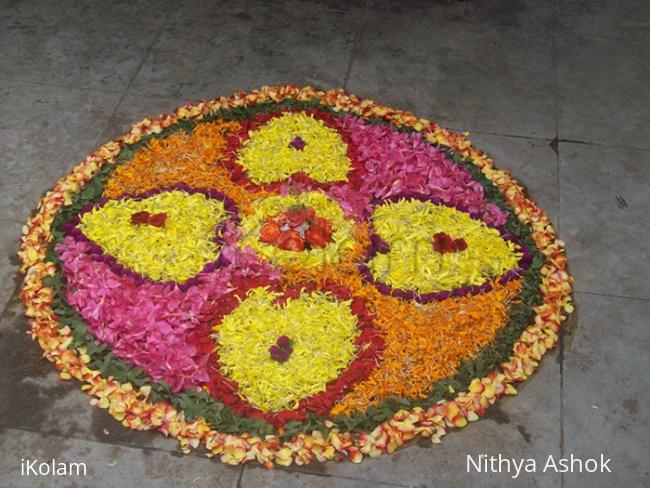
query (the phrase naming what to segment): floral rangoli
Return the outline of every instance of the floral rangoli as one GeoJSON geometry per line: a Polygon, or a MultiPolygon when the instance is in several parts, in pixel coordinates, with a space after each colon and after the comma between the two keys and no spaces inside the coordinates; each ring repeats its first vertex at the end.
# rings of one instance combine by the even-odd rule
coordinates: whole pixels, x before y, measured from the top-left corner
{"type": "Polygon", "coordinates": [[[93,403],[133,430],[156,429],[179,440],[183,451],[201,447],[230,465],[254,461],[270,466],[348,459],[354,461],[392,451],[418,436],[437,443],[448,430],[476,420],[500,397],[517,393],[514,385],[532,374],[544,353],[555,345],[563,319],[572,311],[566,256],[545,213],[528,198],[522,186],[465,138],[428,121],[342,92],[282,85],[181,107],[174,114],[141,121],[123,136],[100,147],[48,192],[26,225],[20,255],[25,278],[22,293],[33,336],[64,379],[78,378],[93,403]]]}

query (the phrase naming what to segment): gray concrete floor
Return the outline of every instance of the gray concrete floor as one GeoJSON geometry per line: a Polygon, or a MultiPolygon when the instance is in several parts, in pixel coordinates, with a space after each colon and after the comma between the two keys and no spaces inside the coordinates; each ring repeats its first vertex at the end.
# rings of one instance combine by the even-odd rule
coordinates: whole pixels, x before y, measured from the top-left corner
{"type": "Polygon", "coordinates": [[[650,3],[645,0],[496,0],[387,2],[379,0],[201,2],[157,1],[68,2],[0,0],[0,387],[0,486],[7,486],[391,486],[650,486],[650,392],[648,385],[650,338],[650,231],[647,214],[650,202],[650,3]],[[229,94],[235,90],[287,82],[345,88],[356,94],[415,112],[453,129],[471,131],[471,139],[528,186],[533,197],[549,212],[568,247],[578,309],[560,344],[516,397],[503,400],[485,419],[445,438],[441,446],[414,447],[358,465],[331,464],[267,471],[255,466],[228,467],[196,455],[180,457],[175,443],[159,434],[126,430],[99,409],[91,408],[77,384],[60,382],[25,333],[27,325],[16,297],[18,283],[16,253],[21,226],[43,192],[95,147],[144,116],[170,111],[185,101],[229,94]],[[612,474],[526,474],[514,481],[506,474],[466,474],[467,453],[536,458],[542,465],[548,454],[611,457],[612,474]],[[88,478],[21,478],[20,458],[52,459],[86,462],[88,478]]]}

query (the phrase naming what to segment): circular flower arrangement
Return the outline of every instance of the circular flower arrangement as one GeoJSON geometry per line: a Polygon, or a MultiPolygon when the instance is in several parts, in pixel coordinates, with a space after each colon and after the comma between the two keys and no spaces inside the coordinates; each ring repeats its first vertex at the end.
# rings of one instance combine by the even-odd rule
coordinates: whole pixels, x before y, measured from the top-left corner
{"type": "Polygon", "coordinates": [[[464,138],[421,118],[337,91],[282,86],[181,107],[175,113],[136,124],[129,133],[99,148],[45,195],[36,214],[26,223],[20,255],[26,277],[22,294],[33,335],[64,379],[78,378],[95,404],[132,429],[157,429],[178,439],[184,452],[201,445],[226,463],[296,464],[346,458],[354,461],[394,450],[419,435],[437,443],[447,430],[475,420],[501,396],[516,393],[513,385],[532,374],[543,354],[555,344],[562,321],[571,310],[571,282],[564,252],[545,213],[527,198],[523,188],[464,138]]]}

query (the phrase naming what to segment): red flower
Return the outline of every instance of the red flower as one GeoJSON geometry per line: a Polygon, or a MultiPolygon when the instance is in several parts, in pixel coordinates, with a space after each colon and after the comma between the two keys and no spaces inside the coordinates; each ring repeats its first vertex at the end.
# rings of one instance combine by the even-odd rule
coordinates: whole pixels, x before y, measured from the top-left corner
{"type": "Polygon", "coordinates": [[[276,343],[269,348],[269,352],[272,359],[281,363],[287,361],[292,354],[293,350],[290,339],[287,336],[283,335],[277,339],[276,343]]]}
{"type": "Polygon", "coordinates": [[[304,251],[304,241],[301,237],[298,231],[291,229],[287,231],[282,233],[277,242],[278,247],[283,250],[300,251],[304,251]]]}
{"type": "Polygon", "coordinates": [[[276,222],[271,220],[264,224],[260,231],[260,239],[262,242],[271,244],[276,242],[279,238],[281,234],[281,231],[279,226],[276,222]]]}
{"type": "Polygon", "coordinates": [[[434,250],[440,253],[452,252],[453,241],[451,237],[447,234],[443,232],[433,234],[433,246],[434,250]]]}
{"type": "Polygon", "coordinates": [[[317,228],[313,227],[305,231],[305,239],[309,244],[313,248],[325,248],[331,240],[331,236],[327,235],[317,228]]]}
{"type": "Polygon", "coordinates": [[[137,212],[132,214],[131,217],[131,223],[135,225],[136,224],[141,224],[148,223],[149,218],[150,216],[149,212],[145,211],[140,211],[142,212],[137,212]]]}
{"type": "Polygon", "coordinates": [[[311,228],[317,229],[330,238],[332,231],[332,225],[331,221],[321,217],[316,217],[312,219],[311,228]]]}
{"type": "Polygon", "coordinates": [[[442,254],[452,252],[458,252],[463,251],[467,249],[467,245],[466,241],[462,238],[453,239],[447,234],[443,232],[433,234],[433,249],[437,252],[442,254]]]}
{"type": "Polygon", "coordinates": [[[454,251],[456,252],[463,251],[467,249],[467,245],[466,241],[462,238],[457,238],[459,239],[454,239],[452,246],[454,251]]]}
{"type": "Polygon", "coordinates": [[[284,348],[285,348],[290,345],[290,339],[285,335],[283,335],[279,337],[276,342],[279,347],[284,348]]]}
{"type": "Polygon", "coordinates": [[[296,206],[288,209],[284,214],[284,216],[287,220],[290,226],[295,227],[302,225],[306,220],[310,220],[315,218],[315,211],[313,208],[309,208],[302,206],[296,206]]]}
{"type": "Polygon", "coordinates": [[[303,150],[306,145],[306,143],[300,136],[296,136],[289,144],[289,146],[297,150],[303,150]]]}
{"type": "Polygon", "coordinates": [[[157,227],[164,227],[167,217],[166,213],[151,214],[147,211],[142,211],[131,214],[131,223],[135,225],[148,224],[157,227]]]}
{"type": "Polygon", "coordinates": [[[295,205],[280,214],[270,218],[262,225],[259,238],[261,242],[275,245],[281,249],[295,251],[302,251],[306,248],[324,248],[332,239],[332,224],[329,220],[316,216],[315,209],[301,205],[295,205]]]}
{"type": "Polygon", "coordinates": [[[331,233],[332,235],[332,224],[329,220],[319,217],[315,217],[311,222],[311,226],[305,233],[305,237],[313,249],[314,248],[325,248],[332,240],[331,233]]]}
{"type": "Polygon", "coordinates": [[[157,227],[162,227],[166,224],[167,214],[165,213],[159,213],[157,214],[149,215],[148,224],[157,227]]]}

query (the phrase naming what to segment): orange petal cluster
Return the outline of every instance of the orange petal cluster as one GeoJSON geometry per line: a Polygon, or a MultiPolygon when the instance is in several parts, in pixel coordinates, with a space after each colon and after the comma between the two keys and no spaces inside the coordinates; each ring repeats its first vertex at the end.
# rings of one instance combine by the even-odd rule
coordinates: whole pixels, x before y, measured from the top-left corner
{"type": "Polygon", "coordinates": [[[242,127],[236,122],[220,120],[197,125],[190,134],[180,131],[160,139],[154,138],[141,150],[135,153],[132,160],[116,168],[107,182],[104,193],[107,198],[117,198],[125,194],[138,195],[148,191],[183,184],[199,189],[214,189],[220,191],[235,201],[240,207],[246,208],[252,196],[242,187],[231,182],[228,171],[218,163],[225,152],[227,137],[242,127]]]}
{"type": "Polygon", "coordinates": [[[368,406],[392,396],[407,398],[425,398],[433,382],[454,375],[463,359],[473,358],[479,350],[493,341],[497,331],[505,325],[509,308],[521,289],[521,280],[516,280],[503,285],[496,285],[494,289],[484,294],[450,299],[417,307],[395,298],[381,295],[376,297],[374,303],[377,314],[376,324],[384,334],[383,338],[386,345],[382,359],[368,379],[356,385],[333,410],[331,414],[348,413],[365,410],[368,406]]]}

